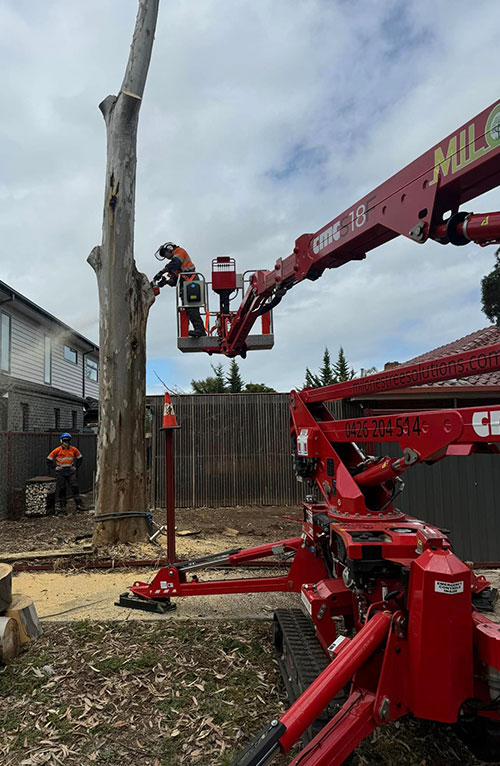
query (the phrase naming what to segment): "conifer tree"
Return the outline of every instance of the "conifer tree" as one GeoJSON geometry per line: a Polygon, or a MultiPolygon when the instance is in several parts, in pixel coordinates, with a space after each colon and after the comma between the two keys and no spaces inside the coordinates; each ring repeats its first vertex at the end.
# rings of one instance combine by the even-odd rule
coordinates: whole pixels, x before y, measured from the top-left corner
{"type": "Polygon", "coordinates": [[[226,381],[227,385],[226,390],[232,393],[240,393],[243,389],[244,383],[241,377],[238,364],[233,357],[230,364],[229,373],[227,374],[226,381]]]}
{"type": "Polygon", "coordinates": [[[351,367],[350,369],[345,357],[344,350],[340,346],[337,361],[333,368],[334,370],[335,382],[341,382],[348,381],[355,377],[355,372],[351,367]]]}
{"type": "Polygon", "coordinates": [[[500,327],[500,247],[495,252],[496,263],[492,271],[483,278],[481,282],[482,300],[482,311],[490,321],[500,327]]]}
{"type": "Polygon", "coordinates": [[[191,381],[192,388],[195,393],[224,393],[226,390],[225,378],[222,363],[220,363],[216,366],[210,365],[214,373],[214,377],[210,376],[204,379],[191,381]]]}
{"type": "Polygon", "coordinates": [[[323,362],[322,366],[319,371],[320,386],[326,386],[331,385],[336,382],[334,371],[332,367],[330,355],[329,351],[327,347],[325,347],[323,358],[323,362]]]}
{"type": "Polygon", "coordinates": [[[307,367],[305,373],[305,377],[304,388],[316,388],[321,386],[321,383],[317,375],[314,375],[307,367]]]}

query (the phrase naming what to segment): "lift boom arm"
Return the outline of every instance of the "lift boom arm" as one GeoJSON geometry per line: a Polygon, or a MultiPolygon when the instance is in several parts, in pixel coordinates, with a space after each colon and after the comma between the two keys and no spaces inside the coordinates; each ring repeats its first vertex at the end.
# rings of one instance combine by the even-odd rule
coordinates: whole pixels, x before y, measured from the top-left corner
{"type": "Polygon", "coordinates": [[[459,210],[460,205],[500,185],[500,100],[474,118],[335,218],[315,233],[302,235],[296,240],[293,253],[286,258],[277,260],[273,270],[256,271],[240,306],[232,320],[229,332],[221,339],[220,351],[229,357],[245,352],[245,341],[256,319],[277,304],[291,287],[305,279],[316,280],[329,268],[336,268],[350,261],[364,259],[367,253],[401,234],[419,244],[431,239],[444,244],[464,245],[471,241],[483,245],[500,242],[500,212],[475,215],[459,210]]]}

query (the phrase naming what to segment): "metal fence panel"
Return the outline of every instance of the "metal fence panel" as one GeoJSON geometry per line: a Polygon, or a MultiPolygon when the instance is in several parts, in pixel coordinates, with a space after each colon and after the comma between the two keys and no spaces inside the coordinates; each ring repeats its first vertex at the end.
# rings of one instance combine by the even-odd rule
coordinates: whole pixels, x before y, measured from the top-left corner
{"type": "Polygon", "coordinates": [[[0,518],[4,518],[7,516],[8,500],[8,433],[0,433],[0,518]]]}
{"type": "MultiPolygon", "coordinates": [[[[267,505],[280,504],[298,504],[302,496],[302,485],[297,482],[293,473],[288,432],[288,395],[271,394],[249,394],[179,395],[172,398],[180,429],[175,432],[174,443],[176,462],[176,506],[183,507],[220,506],[255,504],[267,505]]],[[[163,397],[148,397],[153,416],[153,475],[152,479],[154,504],[161,508],[165,505],[164,482],[164,443],[160,430],[162,417],[163,397]]]]}
{"type": "MultiPolygon", "coordinates": [[[[480,561],[500,561],[500,509],[498,499],[500,495],[500,456],[475,454],[465,457],[448,457],[432,465],[418,464],[404,473],[405,489],[395,504],[405,513],[450,531],[450,538],[457,556],[467,560],[480,561]]],[[[401,454],[399,446],[391,444],[376,444],[374,454],[396,456],[401,454]]]]}
{"type": "MultiPolygon", "coordinates": [[[[58,437],[54,433],[36,432],[0,432],[0,518],[8,517],[12,494],[16,490],[23,490],[27,480],[38,475],[47,475],[46,456],[59,442],[58,437]]],[[[94,475],[96,467],[96,434],[74,434],[72,442],[84,454],[84,460],[78,474],[80,490],[84,492],[92,489],[94,475]]]]}
{"type": "Polygon", "coordinates": [[[93,489],[95,477],[97,461],[97,438],[95,434],[91,433],[81,433],[74,436],[72,442],[80,451],[83,456],[83,460],[78,472],[79,487],[81,492],[86,492],[93,489]]]}

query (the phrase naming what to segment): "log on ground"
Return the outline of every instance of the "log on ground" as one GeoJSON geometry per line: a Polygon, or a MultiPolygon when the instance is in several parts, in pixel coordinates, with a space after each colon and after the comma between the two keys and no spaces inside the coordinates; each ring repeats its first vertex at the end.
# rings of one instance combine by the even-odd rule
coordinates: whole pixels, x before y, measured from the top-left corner
{"type": "Polygon", "coordinates": [[[0,613],[4,612],[8,608],[12,598],[12,567],[8,564],[4,563],[0,563],[0,613]]]}
{"type": "Polygon", "coordinates": [[[0,616],[0,664],[6,664],[17,656],[20,651],[20,641],[18,624],[15,619],[4,616],[0,616]]]}
{"type": "Polygon", "coordinates": [[[43,631],[32,599],[22,594],[13,594],[10,606],[5,616],[14,619],[18,624],[20,644],[23,645],[40,636],[43,631]]]}

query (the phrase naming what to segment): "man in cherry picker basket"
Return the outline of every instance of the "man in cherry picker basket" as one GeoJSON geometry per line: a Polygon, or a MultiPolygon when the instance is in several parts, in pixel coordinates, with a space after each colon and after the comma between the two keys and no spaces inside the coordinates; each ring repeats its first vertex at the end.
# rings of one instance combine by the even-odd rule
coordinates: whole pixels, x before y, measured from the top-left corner
{"type": "MultiPolygon", "coordinates": [[[[153,280],[154,285],[160,287],[165,285],[176,286],[179,278],[188,281],[194,280],[196,275],[196,268],[186,250],[171,242],[166,242],[158,248],[154,256],[159,260],[167,259],[169,261],[165,267],[156,274],[153,280]],[[168,274],[168,279],[163,275],[168,274]]],[[[198,306],[186,306],[185,308],[188,318],[194,328],[189,331],[189,336],[196,338],[205,336],[206,333],[198,306]]]]}

